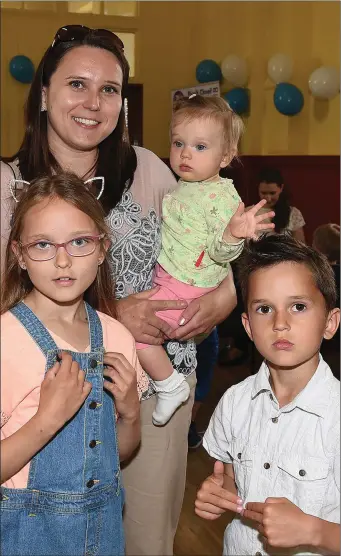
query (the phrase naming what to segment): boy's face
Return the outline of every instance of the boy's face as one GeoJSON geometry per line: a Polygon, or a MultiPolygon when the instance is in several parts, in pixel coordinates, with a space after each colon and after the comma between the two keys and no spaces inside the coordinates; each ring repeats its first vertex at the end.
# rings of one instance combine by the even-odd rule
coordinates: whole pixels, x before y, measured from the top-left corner
{"type": "Polygon", "coordinates": [[[226,167],[229,162],[223,140],[223,126],[212,119],[205,118],[190,120],[179,119],[174,121],[171,132],[171,140],[170,163],[172,168],[178,176],[186,181],[200,181],[217,177],[221,168],[226,167]]]}
{"type": "Polygon", "coordinates": [[[252,273],[249,279],[248,306],[248,314],[243,314],[242,319],[246,331],[260,353],[272,366],[288,368],[295,367],[312,360],[318,352],[323,338],[330,339],[335,333],[339,325],[340,313],[339,308],[327,313],[324,298],[316,286],[310,270],[303,264],[284,262],[271,267],[258,270],[252,273]]]}

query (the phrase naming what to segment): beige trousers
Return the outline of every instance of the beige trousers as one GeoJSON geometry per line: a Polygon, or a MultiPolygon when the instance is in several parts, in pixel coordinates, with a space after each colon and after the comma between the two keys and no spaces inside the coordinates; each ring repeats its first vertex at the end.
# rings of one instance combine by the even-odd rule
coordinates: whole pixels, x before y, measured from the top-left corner
{"type": "Polygon", "coordinates": [[[124,514],[124,523],[126,538],[126,556],[172,556],[174,539],[182,506],[185,487],[188,445],[187,440],[195,391],[196,377],[194,372],[187,379],[191,389],[190,399],[179,408],[168,423],[162,427],[157,427],[152,424],[152,414],[155,407],[156,399],[155,395],[141,403],[141,445],[137,454],[122,470],[123,474],[123,481],[126,492],[126,498],[124,514]]]}

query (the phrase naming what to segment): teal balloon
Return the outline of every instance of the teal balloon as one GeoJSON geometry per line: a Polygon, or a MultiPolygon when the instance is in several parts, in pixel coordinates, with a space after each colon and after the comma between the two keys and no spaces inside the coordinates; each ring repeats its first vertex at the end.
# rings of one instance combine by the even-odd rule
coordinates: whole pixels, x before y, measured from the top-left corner
{"type": "Polygon", "coordinates": [[[229,104],[232,110],[239,115],[246,113],[249,109],[249,93],[248,89],[244,88],[239,88],[239,87],[231,90],[224,94],[224,98],[229,104]]]}
{"type": "Polygon", "coordinates": [[[213,60],[209,59],[205,59],[198,64],[196,68],[196,78],[199,83],[205,83],[213,81],[220,81],[222,78],[222,74],[221,69],[217,62],[213,60]]]}
{"type": "Polygon", "coordinates": [[[35,69],[33,64],[31,60],[27,57],[23,55],[18,55],[13,57],[10,61],[9,66],[9,71],[13,78],[22,83],[31,83],[33,79],[35,69]]]}
{"type": "Polygon", "coordinates": [[[280,113],[284,115],[291,116],[298,114],[302,109],[304,105],[304,98],[302,92],[295,85],[288,83],[280,83],[275,87],[274,98],[274,103],[276,108],[280,113]]]}

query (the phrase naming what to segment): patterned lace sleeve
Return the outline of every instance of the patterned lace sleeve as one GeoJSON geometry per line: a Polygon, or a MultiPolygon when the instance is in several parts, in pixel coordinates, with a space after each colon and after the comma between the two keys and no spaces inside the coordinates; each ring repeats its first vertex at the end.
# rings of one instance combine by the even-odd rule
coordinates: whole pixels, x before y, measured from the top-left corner
{"type": "Polygon", "coordinates": [[[7,423],[10,418],[10,415],[8,415],[3,411],[1,409],[1,421],[0,426],[2,427],[7,423]]]}
{"type": "Polygon", "coordinates": [[[302,214],[299,209],[295,207],[291,207],[289,220],[288,229],[293,232],[305,226],[305,222],[302,214]]]}

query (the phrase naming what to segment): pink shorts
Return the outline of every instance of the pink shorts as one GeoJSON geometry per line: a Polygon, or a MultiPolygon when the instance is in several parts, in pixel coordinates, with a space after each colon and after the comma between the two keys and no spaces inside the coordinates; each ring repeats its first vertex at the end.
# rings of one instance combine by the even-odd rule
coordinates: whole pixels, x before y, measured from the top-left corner
{"type": "MultiPolygon", "coordinates": [[[[184,300],[189,303],[193,300],[198,298],[216,289],[216,287],[205,288],[189,285],[178,280],[167,273],[158,263],[155,268],[155,272],[153,282],[153,286],[159,286],[160,288],[158,292],[149,299],[154,300],[184,300]]],[[[178,310],[169,310],[159,311],[155,314],[160,318],[165,321],[174,329],[178,328],[180,319],[184,309],[178,310]]],[[[143,349],[149,347],[150,344],[136,343],[136,349],[143,349]]]]}

